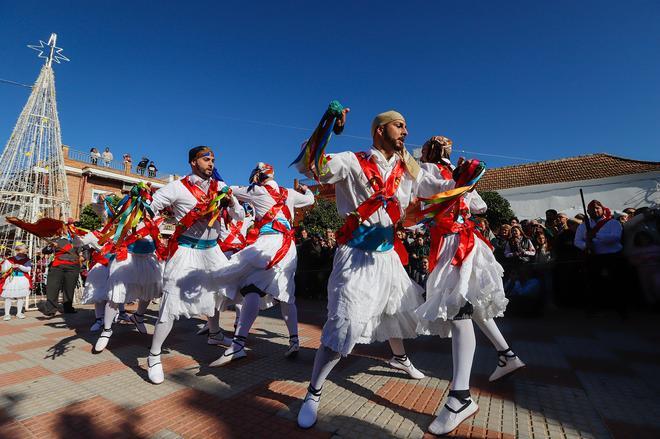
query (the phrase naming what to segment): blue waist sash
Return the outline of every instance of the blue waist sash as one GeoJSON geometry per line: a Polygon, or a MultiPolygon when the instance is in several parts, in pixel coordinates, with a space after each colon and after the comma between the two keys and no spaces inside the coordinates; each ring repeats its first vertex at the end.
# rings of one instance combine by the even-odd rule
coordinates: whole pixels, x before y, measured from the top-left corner
{"type": "Polygon", "coordinates": [[[177,241],[180,246],[186,247],[194,249],[208,249],[218,245],[217,240],[205,240],[192,238],[184,235],[178,237],[177,241]]]}
{"type": "Polygon", "coordinates": [[[353,233],[353,238],[345,244],[349,246],[349,247],[356,248],[366,251],[372,251],[383,252],[391,250],[394,246],[394,226],[385,227],[369,226],[361,224],[353,233]]]}
{"type": "Polygon", "coordinates": [[[21,277],[25,276],[24,272],[20,271],[13,271],[12,274],[12,276],[21,277]]]}
{"type": "MultiPolygon", "coordinates": [[[[276,234],[281,233],[276,230],[272,227],[273,222],[272,222],[265,224],[260,230],[260,235],[271,234],[276,234]]],[[[287,230],[291,230],[291,227],[289,223],[286,219],[280,218],[278,218],[274,221],[277,221],[284,225],[287,229],[287,230]]]]}
{"type": "Polygon", "coordinates": [[[141,239],[129,245],[127,248],[128,251],[135,254],[147,254],[155,252],[156,247],[154,242],[150,240],[143,240],[141,239]]]}

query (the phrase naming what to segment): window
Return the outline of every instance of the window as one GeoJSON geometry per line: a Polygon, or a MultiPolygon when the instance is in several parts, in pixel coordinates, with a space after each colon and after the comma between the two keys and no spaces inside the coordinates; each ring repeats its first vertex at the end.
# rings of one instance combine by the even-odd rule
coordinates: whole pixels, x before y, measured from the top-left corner
{"type": "Polygon", "coordinates": [[[110,194],[111,192],[105,190],[93,189],[92,190],[91,202],[96,203],[98,202],[98,197],[101,195],[106,194],[110,194]]]}

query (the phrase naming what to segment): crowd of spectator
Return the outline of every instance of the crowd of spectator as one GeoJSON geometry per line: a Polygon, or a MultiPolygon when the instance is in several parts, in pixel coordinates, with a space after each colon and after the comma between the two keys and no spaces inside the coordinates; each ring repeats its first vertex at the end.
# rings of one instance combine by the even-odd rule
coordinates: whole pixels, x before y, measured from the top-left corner
{"type": "MultiPolygon", "coordinates": [[[[647,208],[635,209],[629,208],[603,219],[608,210],[597,201],[590,204],[591,226],[588,231],[584,224],[585,216],[581,214],[572,217],[552,209],[547,210],[544,218],[533,220],[520,220],[514,216],[508,223],[491,225],[485,218],[475,217],[476,227],[491,244],[497,261],[503,266],[505,273],[503,280],[506,294],[510,301],[509,309],[513,314],[538,315],[548,308],[563,307],[578,307],[594,313],[609,307],[624,315],[628,306],[642,301],[637,273],[622,252],[624,225],[635,217],[651,211],[647,208]],[[627,292],[625,300],[616,299],[623,291],[627,292]]],[[[324,297],[337,243],[331,229],[322,234],[310,234],[303,228],[298,236],[298,251],[297,294],[309,297],[324,297]]],[[[408,254],[407,271],[411,278],[424,287],[429,274],[430,236],[428,230],[422,227],[411,230],[400,228],[396,236],[404,245],[408,254]]],[[[652,253],[656,259],[657,268],[657,253],[652,253]]]]}
{"type": "MultiPolygon", "coordinates": [[[[99,161],[101,161],[103,166],[110,167],[114,159],[114,155],[107,146],[102,154],[97,148],[94,147],[90,149],[90,163],[96,165],[100,165],[99,161]]],[[[155,165],[154,162],[143,156],[136,166],[136,173],[143,176],[146,174],[149,177],[156,177],[158,170],[155,165]]],[[[132,158],[130,154],[126,153],[122,157],[124,169],[130,170],[132,167],[132,158]]]]}

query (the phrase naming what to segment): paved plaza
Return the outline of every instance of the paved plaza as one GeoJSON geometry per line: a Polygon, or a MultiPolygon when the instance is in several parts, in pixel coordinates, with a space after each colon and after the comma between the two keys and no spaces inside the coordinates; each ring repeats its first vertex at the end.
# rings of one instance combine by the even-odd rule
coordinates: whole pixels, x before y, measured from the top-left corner
{"type": "MultiPolygon", "coordinates": [[[[382,437],[413,438],[431,437],[425,431],[446,395],[451,377],[451,341],[423,336],[406,344],[414,362],[428,377],[417,382],[383,363],[391,355],[385,343],[363,346],[341,362],[325,385],[317,426],[304,432],[296,427],[295,418],[307,385],[326,307],[322,302],[300,302],[299,307],[302,350],[293,362],[282,357],[289,340],[278,307],[260,315],[250,336],[248,358],[222,368],[208,368],[208,364],[221,354],[222,348],[207,345],[205,337],[194,335],[202,320],[179,320],[162,356],[167,380],[159,386],[148,383],[145,363],[151,336],[139,335],[131,325],[117,325],[108,349],[99,355],[91,354],[96,335],[89,333],[94,311],[86,306],[77,314],[44,319],[37,311],[27,312],[27,319],[0,323],[0,437],[5,438],[106,438],[359,438],[382,437]]],[[[496,364],[496,352],[479,332],[472,382],[472,396],[479,403],[480,411],[451,435],[455,437],[503,438],[660,438],[660,336],[655,315],[637,316],[624,322],[614,316],[585,319],[579,312],[556,312],[542,319],[499,319],[501,329],[528,367],[504,382],[492,384],[486,379],[496,364]]],[[[233,313],[225,312],[222,321],[224,328],[232,328],[233,313]]],[[[158,308],[151,306],[150,315],[154,317],[158,308]]]]}

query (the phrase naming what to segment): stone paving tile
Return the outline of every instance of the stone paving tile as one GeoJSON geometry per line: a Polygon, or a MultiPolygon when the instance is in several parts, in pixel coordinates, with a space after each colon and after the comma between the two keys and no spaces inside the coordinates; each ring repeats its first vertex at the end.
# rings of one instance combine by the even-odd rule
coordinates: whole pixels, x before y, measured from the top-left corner
{"type": "MultiPolygon", "coordinates": [[[[147,381],[145,364],[151,337],[137,334],[131,325],[117,325],[108,349],[97,355],[90,353],[98,335],[87,332],[94,316],[90,307],[82,307],[77,315],[42,319],[32,312],[25,321],[0,322],[0,437],[137,437],[141,438],[250,437],[421,438],[443,401],[452,377],[451,341],[427,336],[405,342],[410,358],[428,376],[416,382],[384,363],[391,355],[387,342],[357,347],[353,355],[341,360],[325,385],[317,426],[307,432],[296,429],[295,418],[307,386],[325,312],[321,303],[299,303],[301,351],[295,362],[282,358],[289,338],[277,307],[260,314],[248,339],[248,358],[218,369],[207,366],[222,353],[222,348],[206,345],[206,338],[194,336],[203,319],[180,320],[164,345],[165,382],[157,387],[147,381]]],[[[528,367],[511,378],[494,384],[487,381],[498,357],[489,341],[479,333],[470,392],[481,410],[450,435],[454,437],[508,438],[596,438],[660,437],[659,409],[660,337],[652,337],[652,325],[628,321],[625,326],[610,319],[586,320],[570,313],[535,320],[497,319],[498,325],[528,367]]],[[[230,335],[235,314],[225,311],[220,322],[230,335]]],[[[148,331],[153,331],[154,308],[149,311],[148,331]]]]}
{"type": "Polygon", "coordinates": [[[93,392],[87,390],[83,387],[56,375],[49,375],[2,388],[1,399],[1,407],[10,413],[12,418],[21,420],[58,409],[71,403],[88,399],[94,396],[93,392]]]}
{"type": "Polygon", "coordinates": [[[623,377],[613,378],[613,375],[582,372],[577,372],[579,377],[589,395],[594,406],[606,420],[621,421],[629,424],[646,425],[660,429],[660,401],[657,391],[645,385],[643,381],[635,378],[623,377]]]}

